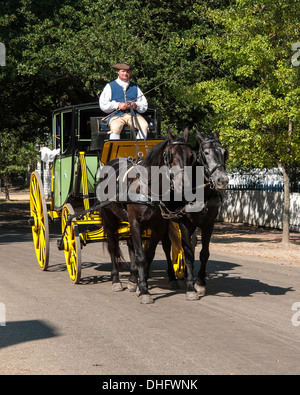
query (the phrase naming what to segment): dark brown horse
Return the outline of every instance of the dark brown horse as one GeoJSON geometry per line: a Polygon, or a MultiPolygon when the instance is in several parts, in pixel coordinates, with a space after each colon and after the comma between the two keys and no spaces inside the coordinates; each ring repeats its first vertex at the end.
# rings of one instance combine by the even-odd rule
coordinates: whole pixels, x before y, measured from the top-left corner
{"type": "MultiPolygon", "coordinates": [[[[204,176],[205,180],[204,191],[204,207],[201,211],[195,212],[186,212],[186,214],[179,222],[181,234],[181,240],[184,251],[186,267],[187,289],[187,300],[196,300],[205,294],[206,276],[206,265],[210,254],[209,249],[210,240],[213,232],[214,225],[222,199],[219,191],[225,190],[228,185],[229,179],[226,172],[225,163],[228,157],[228,150],[222,147],[219,141],[217,132],[213,136],[203,137],[197,132],[199,140],[199,148],[197,154],[198,166],[204,166],[204,176]],[[190,241],[193,234],[198,227],[201,231],[201,236],[202,248],[200,252],[200,269],[195,281],[193,274],[194,260],[194,252],[193,247],[190,241]]],[[[173,266],[169,264],[168,270],[171,274],[173,280],[176,274],[171,272],[173,266]]]]}
{"type": "MultiPolygon", "coordinates": [[[[115,202],[110,203],[101,209],[101,215],[107,238],[108,250],[110,254],[112,263],[112,275],[113,291],[119,291],[123,289],[119,276],[119,265],[122,259],[122,254],[119,246],[118,233],[119,221],[129,221],[131,234],[129,245],[131,260],[130,276],[128,285],[129,291],[135,291],[137,284],[141,303],[154,303],[148,290],[147,279],[149,266],[153,259],[158,242],[163,239],[168,229],[169,221],[162,217],[162,200],[164,208],[174,208],[174,203],[177,209],[183,202],[179,200],[174,202],[174,193],[180,185],[184,185],[184,167],[191,165],[195,157],[188,143],[188,131],[185,132],[183,137],[178,136],[174,137],[168,130],[168,138],[164,141],[153,147],[148,155],[139,165],[146,170],[146,177],[137,177],[127,183],[128,190],[140,196],[140,201],[133,200],[121,201],[117,198],[115,202]],[[162,179],[158,178],[160,186],[153,194],[151,187],[153,179],[152,168],[166,168],[167,177],[170,182],[170,190],[162,192],[162,179]],[[142,232],[147,229],[151,229],[151,235],[146,253],[143,248],[142,232]],[[141,184],[144,188],[145,193],[141,194],[141,184]],[[163,199],[166,193],[169,199],[163,199]],[[136,185],[136,181],[141,182],[136,185]]],[[[106,164],[112,166],[116,171],[118,179],[125,170],[119,168],[120,161],[115,160],[106,164]]],[[[125,172],[130,173],[130,165],[125,172]]],[[[164,247],[169,248],[168,242],[164,247]]],[[[184,193],[183,187],[180,193],[184,193]]]]}

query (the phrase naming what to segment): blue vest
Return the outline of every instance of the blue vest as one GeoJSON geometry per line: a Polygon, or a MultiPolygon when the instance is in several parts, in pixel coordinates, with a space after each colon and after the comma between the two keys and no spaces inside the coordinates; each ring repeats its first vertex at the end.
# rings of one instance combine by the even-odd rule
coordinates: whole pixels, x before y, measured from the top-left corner
{"type": "MultiPolygon", "coordinates": [[[[112,95],[111,100],[114,100],[118,102],[123,102],[127,103],[130,101],[135,101],[137,98],[138,85],[136,83],[130,82],[126,91],[125,94],[123,89],[115,80],[109,83],[109,84],[111,88],[112,95]]],[[[129,111],[125,111],[119,110],[115,112],[105,120],[105,124],[108,124],[109,121],[112,117],[124,115],[124,114],[129,111]]]]}

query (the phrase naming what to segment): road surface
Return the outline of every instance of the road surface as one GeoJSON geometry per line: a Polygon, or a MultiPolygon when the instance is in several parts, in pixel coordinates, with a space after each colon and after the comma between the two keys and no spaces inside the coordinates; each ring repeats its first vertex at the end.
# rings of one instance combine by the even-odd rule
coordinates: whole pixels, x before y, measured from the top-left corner
{"type": "MultiPolygon", "coordinates": [[[[41,272],[36,261],[30,230],[24,219],[15,217],[0,222],[0,325],[4,320],[7,326],[0,326],[0,374],[50,374],[65,375],[70,374],[113,375],[168,375],[253,374],[257,375],[276,374],[300,374],[300,267],[275,263],[257,258],[213,252],[208,267],[209,275],[207,295],[198,301],[189,302],[185,300],[184,283],[178,292],[169,291],[166,276],[166,267],[161,247],[157,251],[150,281],[150,290],[155,300],[154,305],[141,305],[136,295],[128,292],[112,293],[109,273],[110,267],[108,255],[102,243],[87,245],[82,251],[83,266],[81,284],[72,285],[65,267],[64,254],[56,249],[57,229],[51,230],[50,266],[48,272],[41,272]]],[[[122,272],[122,281],[126,284],[128,272],[126,268],[122,272]]]]}

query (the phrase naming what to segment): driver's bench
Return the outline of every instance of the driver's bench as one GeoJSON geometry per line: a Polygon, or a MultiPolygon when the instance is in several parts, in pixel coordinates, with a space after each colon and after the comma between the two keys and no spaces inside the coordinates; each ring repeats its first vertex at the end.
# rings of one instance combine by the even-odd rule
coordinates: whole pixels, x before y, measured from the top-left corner
{"type": "MultiPolygon", "coordinates": [[[[110,128],[102,120],[105,116],[90,116],[91,137],[91,141],[90,150],[94,151],[102,148],[105,140],[109,140],[110,136],[109,134],[110,128]]],[[[149,130],[147,138],[148,139],[158,138],[157,131],[157,117],[156,110],[149,109],[143,116],[147,121],[149,126],[149,130]]],[[[120,135],[120,140],[135,140],[135,136],[134,136],[130,127],[126,126],[123,129],[120,135]]],[[[136,128],[135,130],[136,134],[137,132],[136,128]]]]}

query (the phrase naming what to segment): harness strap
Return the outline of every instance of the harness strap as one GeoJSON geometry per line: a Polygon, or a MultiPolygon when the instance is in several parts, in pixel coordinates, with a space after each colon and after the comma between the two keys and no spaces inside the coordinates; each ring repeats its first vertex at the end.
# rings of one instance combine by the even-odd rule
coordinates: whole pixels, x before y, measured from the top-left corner
{"type": "Polygon", "coordinates": [[[132,105],[130,103],[131,120],[131,124],[130,128],[133,136],[134,136],[136,144],[136,153],[135,158],[137,157],[138,153],[137,135],[136,134],[134,128],[134,120],[137,127],[143,137],[147,155],[149,153],[149,149],[147,143],[146,137],[139,123],[138,118],[136,113],[133,109],[132,105]]]}

